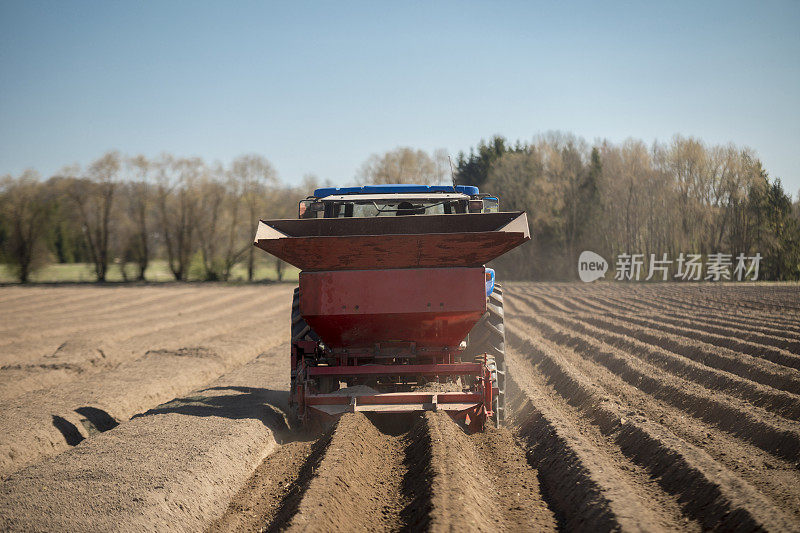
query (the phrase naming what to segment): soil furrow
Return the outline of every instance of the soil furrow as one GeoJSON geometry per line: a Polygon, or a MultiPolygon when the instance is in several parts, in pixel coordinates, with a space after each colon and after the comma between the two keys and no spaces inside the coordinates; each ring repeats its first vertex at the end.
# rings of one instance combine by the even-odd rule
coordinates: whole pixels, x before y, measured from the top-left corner
{"type": "Polygon", "coordinates": [[[606,306],[596,302],[596,298],[589,299],[588,297],[583,297],[575,295],[576,296],[566,297],[563,300],[575,310],[586,313],[604,313],[608,310],[606,306]]]}
{"type": "Polygon", "coordinates": [[[422,441],[428,440],[430,448],[431,494],[430,531],[440,532],[451,531],[453,524],[468,524],[473,531],[540,531],[555,530],[555,517],[545,503],[540,493],[536,472],[526,461],[524,452],[514,441],[508,430],[487,428],[485,433],[467,435],[445,413],[429,413],[424,414],[426,434],[422,441]]]}
{"type": "MultiPolygon", "coordinates": [[[[142,358],[122,365],[111,371],[93,375],[84,380],[67,383],[44,394],[37,390],[5,402],[0,435],[0,476],[5,476],[27,465],[64,451],[90,436],[91,426],[82,421],[86,418],[75,410],[85,407],[97,409],[114,422],[124,421],[136,414],[178,395],[183,394],[250,360],[280,344],[288,333],[284,328],[272,328],[269,333],[250,340],[246,333],[252,329],[252,324],[244,324],[235,330],[208,340],[204,345],[152,351],[142,358]]],[[[285,307],[273,309],[273,315],[284,316],[288,311],[288,301],[285,307]]]]}
{"type": "Polygon", "coordinates": [[[785,329],[763,327],[763,320],[745,322],[747,329],[741,329],[741,323],[735,320],[727,322],[719,320],[720,312],[714,315],[715,320],[703,319],[692,306],[684,305],[688,313],[682,314],[674,314],[675,304],[659,304],[656,298],[651,299],[648,305],[636,303],[636,300],[623,296],[616,297],[593,295],[591,300],[575,296],[569,298],[575,310],[591,312],[596,311],[614,313],[632,314],[662,321],[667,324],[692,328],[719,335],[737,337],[745,341],[778,348],[795,353],[800,349],[800,334],[785,329]]]}
{"type": "Polygon", "coordinates": [[[0,332],[5,368],[0,371],[0,476],[0,530],[317,531],[344,530],[375,531],[601,531],[800,530],[800,367],[775,362],[800,360],[800,291],[796,284],[600,283],[511,283],[506,287],[505,314],[508,426],[470,435],[442,411],[403,415],[347,414],[320,434],[286,427],[290,286],[195,285],[4,288],[0,292],[0,332]]]}
{"type": "MultiPolygon", "coordinates": [[[[762,321],[755,320],[751,321],[747,320],[739,320],[721,315],[710,316],[702,314],[690,314],[691,319],[699,324],[722,327],[735,330],[747,330],[774,337],[783,337],[791,340],[795,342],[800,342],[800,331],[793,331],[788,328],[783,327],[770,327],[762,321]]],[[[675,313],[674,311],[665,311],[662,316],[674,318],[681,318],[688,315],[675,313]]]]}
{"type": "Polygon", "coordinates": [[[753,345],[770,346],[796,354],[800,353],[800,341],[795,340],[787,337],[781,337],[761,333],[751,330],[744,330],[735,327],[706,324],[693,317],[688,318],[690,319],[669,317],[661,315],[647,317],[663,324],[668,324],[680,327],[684,327],[725,337],[734,337],[753,344],[753,345]]]}
{"type": "MultiPolygon", "coordinates": [[[[403,481],[409,477],[415,459],[407,456],[406,451],[410,444],[406,434],[397,430],[383,432],[360,412],[343,415],[338,422],[318,466],[286,528],[290,531],[330,531],[339,529],[344,523],[354,530],[395,530],[413,526],[404,521],[403,510],[416,496],[416,491],[424,489],[425,479],[421,472],[416,472],[416,483],[403,481]]],[[[273,522],[267,526],[267,530],[283,529],[273,522]]]]}
{"type": "Polygon", "coordinates": [[[617,446],[600,435],[600,431],[592,427],[565,402],[559,400],[530,368],[526,360],[518,357],[512,351],[508,360],[510,380],[510,407],[513,414],[512,421],[520,438],[527,444],[529,461],[539,472],[545,496],[556,512],[561,526],[567,530],[627,530],[631,531],[664,530],[700,530],[699,524],[684,515],[675,497],[666,494],[644,471],[621,454],[617,446]]]}
{"type": "Polygon", "coordinates": [[[528,295],[517,295],[518,298],[522,299],[533,309],[536,314],[541,315],[549,316],[554,314],[559,315],[566,313],[571,313],[574,311],[568,311],[562,306],[554,304],[551,299],[545,297],[528,295]]]}
{"type": "Polygon", "coordinates": [[[213,523],[208,531],[281,531],[285,530],[328,531],[346,529],[368,531],[390,531],[410,528],[410,523],[424,519],[428,508],[424,504],[429,501],[426,485],[428,463],[423,452],[425,447],[415,443],[411,435],[421,423],[420,416],[412,415],[390,418],[351,413],[343,416],[332,427],[315,437],[309,434],[300,433],[301,440],[285,443],[265,459],[245,485],[231,501],[225,514],[213,523]],[[412,504],[417,504],[422,510],[415,515],[409,513],[412,504]]]}
{"type": "MultiPolygon", "coordinates": [[[[98,309],[109,308],[123,310],[139,304],[168,299],[180,299],[192,295],[197,295],[197,291],[189,287],[166,287],[148,286],[138,287],[123,286],[119,287],[96,287],[89,289],[84,292],[80,291],[76,294],[94,294],[92,300],[98,304],[98,309]]],[[[9,318],[13,320],[24,320],[34,314],[41,317],[50,317],[67,316],[72,312],[86,307],[86,300],[67,300],[65,289],[54,288],[49,290],[50,296],[50,302],[54,301],[63,302],[63,305],[50,305],[31,313],[22,311],[9,318]]],[[[99,315],[99,311],[94,312],[99,315]]]]}
{"type": "MultiPolygon", "coordinates": [[[[702,300],[696,297],[691,298],[691,304],[687,303],[687,299],[679,295],[675,296],[652,294],[647,297],[661,304],[663,309],[684,309],[691,312],[696,312],[698,308],[715,316],[723,316],[749,320],[756,320],[760,323],[772,323],[779,324],[800,332],[800,326],[796,319],[788,318],[784,313],[767,313],[731,311],[737,307],[727,305],[718,299],[712,299],[702,300]]],[[[635,300],[646,304],[649,300],[642,299],[635,300]]]]}
{"type": "Polygon", "coordinates": [[[536,296],[537,300],[544,305],[546,305],[550,312],[559,313],[571,313],[576,312],[576,308],[572,306],[565,302],[561,301],[557,298],[550,297],[546,296],[536,296]]]}
{"type": "Polygon", "coordinates": [[[676,376],[693,381],[705,387],[731,394],[795,421],[800,420],[800,397],[795,393],[800,392],[800,374],[781,367],[786,372],[768,374],[745,364],[742,357],[723,358],[703,351],[699,358],[697,350],[678,343],[678,350],[670,350],[672,342],[656,332],[627,327],[614,320],[591,316],[575,315],[547,316],[566,327],[601,340],[607,344],[623,350],[676,376]],[[776,390],[773,386],[783,381],[783,390],[776,390]],[[720,363],[727,368],[722,371],[718,370],[720,363]],[[772,387],[760,383],[772,384],[772,387]]]}
{"type": "Polygon", "coordinates": [[[9,315],[16,315],[20,313],[31,313],[38,312],[42,309],[51,309],[53,299],[55,298],[67,305],[94,300],[98,298],[98,288],[53,288],[31,287],[18,287],[13,289],[7,289],[20,291],[23,304],[17,299],[6,305],[0,306],[0,318],[4,318],[9,315]]]}
{"type": "Polygon", "coordinates": [[[800,357],[785,350],[706,332],[692,328],[672,326],[650,319],[627,316],[623,318],[638,325],[655,328],[670,333],[743,353],[768,360],[781,365],[800,370],[800,357]]]}
{"type": "Polygon", "coordinates": [[[195,345],[210,337],[241,326],[246,323],[257,323],[269,318],[276,309],[286,309],[282,306],[268,305],[285,299],[288,306],[288,298],[284,291],[271,291],[254,298],[243,298],[247,303],[243,305],[223,307],[213,306],[202,312],[194,312],[183,320],[162,321],[158,320],[150,321],[136,328],[120,327],[115,336],[94,336],[90,338],[77,338],[64,341],[52,356],[30,360],[27,364],[4,365],[0,371],[0,400],[6,401],[28,392],[88,377],[99,372],[111,371],[121,364],[140,358],[151,348],[174,346],[177,341],[186,346],[195,345]],[[264,307],[271,310],[262,316],[253,311],[264,307]]]}
{"type": "Polygon", "coordinates": [[[201,531],[223,514],[231,499],[265,457],[276,449],[276,441],[288,435],[284,415],[288,384],[288,365],[284,345],[203,388],[124,423],[61,454],[17,472],[0,483],[0,531],[201,531]]]}
{"type": "Polygon", "coordinates": [[[556,520],[540,494],[536,471],[526,461],[525,452],[516,442],[509,431],[489,428],[486,433],[468,435],[444,413],[385,415],[344,414],[336,424],[313,443],[289,443],[265,459],[252,478],[232,501],[225,515],[212,526],[211,531],[285,530],[328,531],[342,528],[367,531],[451,531],[453,524],[468,524],[472,531],[555,530],[556,520]]]}
{"type": "MultiPolygon", "coordinates": [[[[712,315],[700,312],[691,305],[666,304],[651,306],[638,305],[634,307],[641,312],[650,316],[680,320],[685,324],[707,327],[718,327],[732,334],[742,335],[759,334],[771,339],[785,340],[784,344],[800,343],[800,330],[795,330],[786,326],[779,326],[771,327],[762,319],[748,317],[740,315],[731,315],[719,310],[712,315]],[[683,313],[675,312],[679,309],[684,309],[683,313]]],[[[630,300],[622,298],[598,297],[598,301],[605,303],[609,310],[622,312],[631,307],[630,300]]]]}
{"type": "Polygon", "coordinates": [[[582,356],[590,359],[606,368],[627,382],[658,399],[667,402],[693,416],[715,425],[737,437],[749,441],[763,450],[790,461],[796,460],[800,453],[800,427],[795,423],[780,419],[757,407],[745,404],[727,395],[719,393],[712,394],[696,384],[665,372],[628,354],[588,336],[569,332],[546,318],[526,317],[522,319],[537,328],[545,338],[572,348],[582,356]]]}
{"type": "MultiPolygon", "coordinates": [[[[247,295],[225,292],[214,298],[205,297],[197,298],[197,302],[190,305],[180,305],[173,309],[158,309],[134,313],[135,319],[126,321],[113,316],[101,321],[83,320],[81,315],[77,313],[72,315],[72,319],[63,328],[50,322],[36,321],[37,328],[27,328],[19,338],[8,339],[2,346],[3,352],[6,356],[19,353],[23,357],[29,357],[44,345],[53,345],[53,339],[70,338],[128,338],[142,331],[147,332],[152,330],[154,324],[167,323],[173,328],[191,323],[198,316],[207,316],[213,311],[218,316],[224,316],[243,308],[252,307],[254,299],[261,299],[254,294],[247,295]],[[175,317],[184,317],[176,321],[175,317]]],[[[55,350],[49,350],[36,354],[45,356],[53,354],[55,350]]],[[[55,324],[64,324],[64,320],[58,320],[55,324]]],[[[274,291],[269,291],[270,295],[275,296],[274,291]]]]}
{"type": "Polygon", "coordinates": [[[624,323],[624,319],[615,321],[598,317],[581,316],[580,319],[600,328],[622,335],[634,338],[648,345],[656,346],[687,358],[705,366],[715,368],[762,384],[771,388],[785,391],[794,394],[800,394],[800,373],[795,369],[786,367],[746,354],[696,341],[661,331],[657,329],[624,323]]]}
{"type": "Polygon", "coordinates": [[[664,325],[671,325],[725,337],[734,337],[753,344],[754,346],[773,347],[796,354],[800,351],[800,341],[784,336],[771,335],[757,332],[751,328],[744,330],[730,324],[724,325],[707,324],[699,320],[693,315],[672,317],[666,316],[664,310],[630,313],[631,310],[621,304],[615,307],[600,305],[594,306],[597,310],[619,316],[623,311],[625,316],[645,318],[664,325]]]}
{"type": "Polygon", "coordinates": [[[54,298],[52,307],[46,311],[30,315],[23,314],[12,317],[5,321],[0,333],[5,335],[14,334],[19,338],[25,333],[24,326],[34,320],[51,331],[61,327],[80,326],[84,327],[88,324],[95,326],[109,320],[126,321],[135,320],[144,313],[158,314],[164,317],[198,301],[203,301],[208,296],[196,291],[186,292],[159,289],[150,289],[148,293],[135,292],[121,301],[106,301],[109,299],[98,299],[71,306],[62,306],[60,299],[54,298]],[[78,313],[83,319],[80,324],[70,324],[78,313]]]}
{"type": "MultiPolygon", "coordinates": [[[[677,496],[684,512],[697,519],[706,528],[724,529],[761,528],[778,530],[799,528],[783,513],[789,511],[796,517],[796,510],[792,507],[797,498],[796,489],[784,479],[760,479],[759,490],[766,488],[771,497],[769,501],[754,488],[701,449],[680,438],[649,418],[636,413],[640,406],[631,403],[627,397],[615,397],[613,390],[598,385],[597,372],[584,373],[574,368],[563,358],[561,349],[544,341],[535,340],[531,337],[522,338],[511,332],[510,340],[518,349],[531,354],[537,369],[547,376],[547,381],[570,404],[587,413],[588,418],[608,437],[612,439],[626,456],[650,472],[664,490],[677,496]]],[[[790,479],[797,474],[789,472],[790,479]]]]}

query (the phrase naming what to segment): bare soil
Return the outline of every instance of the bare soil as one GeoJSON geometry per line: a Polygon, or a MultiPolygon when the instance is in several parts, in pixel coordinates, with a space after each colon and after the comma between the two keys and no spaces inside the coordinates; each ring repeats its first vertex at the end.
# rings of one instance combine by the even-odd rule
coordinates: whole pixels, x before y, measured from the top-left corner
{"type": "Polygon", "coordinates": [[[751,530],[800,531],[800,286],[785,284],[519,284],[505,287],[509,421],[505,427],[470,435],[442,413],[395,416],[348,414],[321,434],[287,428],[290,286],[228,287],[223,286],[0,288],[0,530],[135,531],[453,531],[650,531],[751,530]]]}

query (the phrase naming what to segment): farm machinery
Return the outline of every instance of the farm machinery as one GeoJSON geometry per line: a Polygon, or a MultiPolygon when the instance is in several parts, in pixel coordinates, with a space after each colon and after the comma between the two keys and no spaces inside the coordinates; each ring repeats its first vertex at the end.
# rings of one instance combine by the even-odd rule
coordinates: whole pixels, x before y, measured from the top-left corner
{"type": "Polygon", "coordinates": [[[498,199],[471,186],[376,185],[372,186],[318,189],[299,203],[298,219],[263,220],[259,223],[254,245],[301,269],[292,304],[290,405],[297,421],[308,424],[350,412],[400,413],[430,410],[444,411],[473,430],[482,430],[488,418],[500,425],[505,414],[505,373],[502,287],[495,283],[495,272],[484,264],[530,239],[525,212],[500,212],[498,199]]]}

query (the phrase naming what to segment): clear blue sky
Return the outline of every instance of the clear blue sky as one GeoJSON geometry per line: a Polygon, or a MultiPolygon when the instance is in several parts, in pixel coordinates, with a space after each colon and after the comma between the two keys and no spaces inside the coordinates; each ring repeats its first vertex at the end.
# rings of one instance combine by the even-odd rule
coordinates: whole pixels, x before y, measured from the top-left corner
{"type": "Polygon", "coordinates": [[[269,157],[284,181],[296,184],[306,172],[340,185],[352,180],[357,169],[370,154],[404,145],[430,150],[441,147],[455,154],[496,133],[524,141],[546,130],[564,130],[587,138],[667,140],[677,133],[699,137],[710,143],[734,143],[755,148],[771,175],[779,177],[794,195],[800,187],[800,2],[510,2],[506,3],[390,2],[50,2],[0,0],[0,175],[34,167],[46,176],[68,163],[88,163],[108,149],[154,157],[163,151],[227,162],[240,153],[257,152],[269,157]]]}

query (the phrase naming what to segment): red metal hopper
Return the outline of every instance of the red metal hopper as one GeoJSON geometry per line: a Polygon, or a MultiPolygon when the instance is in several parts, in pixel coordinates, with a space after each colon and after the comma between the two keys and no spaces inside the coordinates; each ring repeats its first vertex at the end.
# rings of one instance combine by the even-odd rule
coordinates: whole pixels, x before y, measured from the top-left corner
{"type": "Polygon", "coordinates": [[[530,239],[526,214],[522,212],[504,212],[442,215],[426,215],[391,217],[320,219],[300,219],[260,221],[254,245],[305,271],[449,267],[479,267],[530,239]]]}

